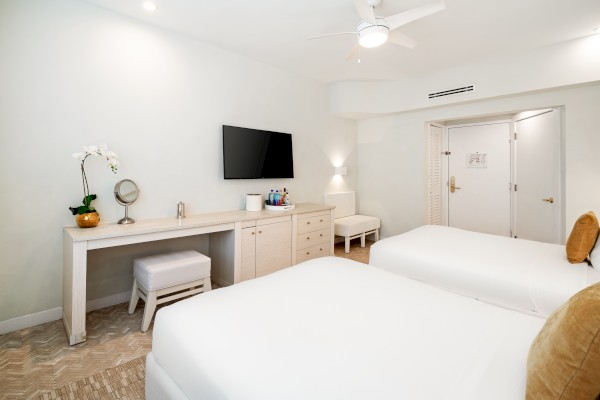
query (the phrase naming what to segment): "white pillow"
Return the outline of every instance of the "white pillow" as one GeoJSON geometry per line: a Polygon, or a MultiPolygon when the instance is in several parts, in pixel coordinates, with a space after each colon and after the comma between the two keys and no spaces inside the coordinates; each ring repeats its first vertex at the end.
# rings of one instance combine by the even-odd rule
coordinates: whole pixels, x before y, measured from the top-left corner
{"type": "Polygon", "coordinates": [[[592,250],[589,256],[590,261],[593,267],[598,270],[600,271],[600,244],[600,240],[598,240],[592,250]]]}

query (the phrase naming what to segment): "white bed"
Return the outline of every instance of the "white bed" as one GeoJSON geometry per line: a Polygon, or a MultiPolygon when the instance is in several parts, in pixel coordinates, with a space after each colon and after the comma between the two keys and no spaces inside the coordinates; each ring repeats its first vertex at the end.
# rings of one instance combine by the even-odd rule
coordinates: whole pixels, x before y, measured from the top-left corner
{"type": "Polygon", "coordinates": [[[148,399],[380,399],[484,399],[492,400],[523,399],[525,395],[526,363],[529,346],[546,319],[495,306],[345,259],[326,257],[313,260],[264,277],[199,295],[159,310],[155,321],[152,352],[147,355],[146,394],[148,399]]]}
{"type": "Polygon", "coordinates": [[[429,283],[439,287],[509,308],[547,316],[578,291],[600,280],[600,273],[585,263],[571,264],[566,257],[565,246],[472,232],[444,226],[426,225],[400,235],[381,240],[371,246],[369,264],[397,274],[429,283]]]}

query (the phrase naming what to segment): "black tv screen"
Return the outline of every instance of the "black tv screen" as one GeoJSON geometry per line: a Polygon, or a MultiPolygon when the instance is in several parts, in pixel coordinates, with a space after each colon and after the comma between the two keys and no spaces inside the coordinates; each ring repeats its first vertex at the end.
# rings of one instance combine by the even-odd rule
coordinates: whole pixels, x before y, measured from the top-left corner
{"type": "Polygon", "coordinates": [[[288,178],[293,178],[292,138],[291,134],[223,125],[223,145],[224,179],[288,178]]]}

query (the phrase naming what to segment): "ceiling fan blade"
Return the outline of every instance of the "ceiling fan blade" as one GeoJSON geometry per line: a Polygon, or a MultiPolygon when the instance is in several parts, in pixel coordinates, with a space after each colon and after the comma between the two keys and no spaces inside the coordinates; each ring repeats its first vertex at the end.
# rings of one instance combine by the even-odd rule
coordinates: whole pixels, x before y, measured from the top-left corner
{"type": "Polygon", "coordinates": [[[408,23],[432,14],[440,11],[445,9],[445,5],[442,0],[438,2],[435,2],[400,13],[385,18],[389,26],[389,29],[392,30],[397,28],[408,23]]]}
{"type": "Polygon", "coordinates": [[[333,36],[348,34],[352,34],[356,35],[358,33],[356,32],[339,32],[335,33],[320,35],[306,38],[309,40],[316,39],[333,36]]]}
{"type": "Polygon", "coordinates": [[[393,32],[389,32],[387,41],[391,43],[412,49],[412,48],[416,47],[417,43],[415,40],[397,31],[391,31],[393,32]]]}
{"type": "Polygon", "coordinates": [[[347,61],[354,59],[358,54],[359,48],[360,47],[358,43],[352,48],[352,49],[346,58],[347,61]]]}
{"type": "Polygon", "coordinates": [[[367,4],[367,0],[354,0],[355,7],[361,19],[372,24],[375,24],[375,17],[373,8],[367,4]]]}

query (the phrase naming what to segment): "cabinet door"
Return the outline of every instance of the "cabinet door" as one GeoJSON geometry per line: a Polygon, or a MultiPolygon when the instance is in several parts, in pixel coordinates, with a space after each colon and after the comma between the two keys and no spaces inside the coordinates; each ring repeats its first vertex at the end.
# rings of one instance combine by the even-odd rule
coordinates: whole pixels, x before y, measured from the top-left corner
{"type": "Polygon", "coordinates": [[[256,240],[256,227],[242,228],[241,244],[242,248],[241,269],[241,277],[240,281],[243,281],[255,278],[256,274],[256,250],[255,246],[256,240]]]}
{"type": "Polygon", "coordinates": [[[263,276],[290,266],[291,262],[292,225],[289,221],[266,225],[256,226],[256,277],[263,276]]]}

